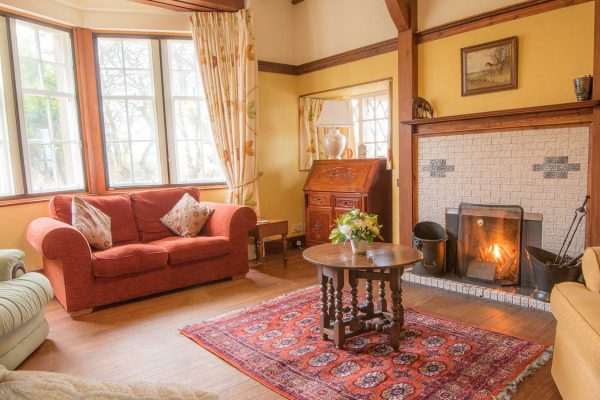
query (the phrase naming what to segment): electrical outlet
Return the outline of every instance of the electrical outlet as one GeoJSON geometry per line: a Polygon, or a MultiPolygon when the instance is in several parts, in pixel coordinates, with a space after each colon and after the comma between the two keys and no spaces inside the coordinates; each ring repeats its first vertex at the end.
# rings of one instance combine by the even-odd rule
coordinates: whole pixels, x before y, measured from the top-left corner
{"type": "Polygon", "coordinates": [[[303,233],[304,231],[304,224],[302,223],[295,223],[297,224],[292,224],[292,233],[303,233]]]}

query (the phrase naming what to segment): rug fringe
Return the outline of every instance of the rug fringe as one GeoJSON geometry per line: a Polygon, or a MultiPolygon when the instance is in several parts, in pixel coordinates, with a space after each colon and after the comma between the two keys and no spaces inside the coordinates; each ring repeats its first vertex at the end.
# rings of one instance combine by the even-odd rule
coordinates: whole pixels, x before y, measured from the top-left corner
{"type": "Polygon", "coordinates": [[[513,381],[509,382],[502,391],[492,398],[495,400],[510,400],[512,396],[517,390],[518,384],[522,382],[525,378],[533,374],[545,364],[552,359],[553,353],[553,347],[549,347],[535,360],[528,365],[522,372],[517,375],[513,381]]]}

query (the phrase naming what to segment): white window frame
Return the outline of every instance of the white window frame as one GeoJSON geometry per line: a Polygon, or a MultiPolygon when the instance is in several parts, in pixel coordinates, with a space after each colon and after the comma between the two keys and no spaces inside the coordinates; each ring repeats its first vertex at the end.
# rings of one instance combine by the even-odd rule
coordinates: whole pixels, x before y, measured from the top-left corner
{"type": "MultiPolygon", "coordinates": [[[[76,73],[74,58],[74,44],[72,32],[69,30],[37,22],[14,18],[8,18],[9,27],[12,40],[10,44],[13,62],[14,83],[16,92],[16,104],[18,112],[18,122],[20,134],[20,154],[24,171],[24,183],[27,194],[41,195],[47,193],[53,193],[87,191],[87,182],[85,168],[85,157],[83,151],[82,131],[81,126],[76,73]],[[54,140],[52,121],[48,120],[48,129],[50,130],[52,139],[48,141],[40,141],[39,143],[54,145],[56,143],[67,143],[76,145],[79,150],[79,156],[81,163],[81,181],[70,187],[56,188],[46,191],[34,190],[32,182],[31,164],[29,160],[28,143],[36,143],[27,139],[23,99],[24,95],[33,95],[66,99],[74,104],[74,109],[69,111],[73,113],[72,120],[75,125],[71,127],[77,131],[76,140],[54,140]],[[39,44],[39,29],[62,31],[68,35],[69,51],[65,52],[69,60],[64,66],[70,67],[72,74],[71,88],[73,93],[63,92],[44,89],[31,89],[22,87],[20,77],[20,65],[16,29],[17,22],[34,26],[36,30],[36,40],[41,63],[52,64],[48,61],[41,61],[41,52],[39,44]]],[[[54,167],[54,181],[57,182],[56,169],[54,167]]],[[[50,119],[50,112],[48,108],[47,112],[50,119]]],[[[42,75],[40,70],[40,80],[42,75]]]]}
{"type": "MultiPolygon", "coordinates": [[[[99,36],[98,40],[102,39],[123,41],[130,40],[150,41],[150,53],[151,59],[150,65],[152,69],[151,73],[153,78],[152,87],[154,93],[153,97],[145,96],[117,95],[102,95],[101,71],[102,69],[99,64],[97,70],[99,93],[100,99],[99,106],[101,115],[102,131],[104,146],[104,159],[107,181],[107,185],[111,188],[144,187],[148,187],[161,186],[168,182],[168,163],[166,158],[160,155],[165,154],[166,148],[164,114],[162,105],[163,101],[159,43],[156,39],[141,37],[137,38],[127,37],[99,36]],[[126,105],[128,100],[152,100],[154,109],[156,129],[157,157],[157,164],[160,168],[158,175],[160,182],[144,182],[136,183],[135,172],[134,174],[133,152],[130,150],[130,162],[132,177],[132,181],[127,183],[120,184],[111,182],[110,172],[108,165],[108,143],[129,143],[131,150],[131,144],[137,142],[150,142],[150,140],[136,140],[131,138],[128,124],[128,140],[108,140],[105,134],[104,121],[104,100],[120,100],[125,101],[126,105]]],[[[132,68],[122,67],[123,75],[125,79],[125,71],[132,68]]],[[[123,46],[121,45],[123,61],[125,60],[123,46]]],[[[98,46],[96,46],[96,54],[99,60],[99,53],[98,46]]]]}
{"type": "Polygon", "coordinates": [[[8,30],[8,18],[4,16],[0,16],[0,71],[1,75],[0,98],[0,122],[5,133],[4,138],[4,150],[8,159],[8,165],[12,190],[10,193],[4,193],[0,194],[0,198],[8,198],[24,194],[24,183],[22,177],[21,156],[19,142],[16,103],[12,83],[13,81],[11,63],[10,64],[11,57],[8,30]]]}
{"type": "Polygon", "coordinates": [[[357,146],[361,144],[370,145],[385,144],[387,148],[387,156],[377,158],[385,158],[390,161],[392,127],[392,112],[390,91],[388,90],[374,92],[350,97],[350,101],[357,100],[358,104],[358,129],[355,135],[357,146]],[[374,115],[374,119],[364,119],[363,108],[363,100],[380,96],[384,96],[388,98],[388,113],[387,122],[388,120],[387,139],[385,142],[376,140],[376,135],[374,134],[375,141],[370,141],[368,142],[364,141],[363,126],[365,121],[370,121],[374,122],[384,119],[382,118],[378,118],[374,115]]]}
{"type": "MultiPolygon", "coordinates": [[[[152,37],[140,35],[127,35],[95,34],[97,65],[98,88],[102,126],[102,133],[104,144],[105,165],[108,188],[130,188],[160,186],[207,185],[225,184],[224,180],[217,181],[204,179],[180,181],[178,174],[178,167],[176,150],[174,117],[173,112],[173,98],[204,99],[204,95],[196,96],[171,96],[168,40],[193,40],[182,37],[152,37]],[[104,123],[104,99],[112,99],[120,96],[103,96],[100,83],[101,68],[99,64],[99,48],[97,44],[100,39],[119,40],[150,40],[152,44],[152,63],[154,75],[154,88],[156,103],[156,111],[159,142],[158,155],[161,168],[162,183],[145,185],[131,184],[116,185],[111,182],[108,166],[108,149],[104,123]]],[[[199,139],[189,139],[193,140],[203,140],[199,139]]],[[[128,96],[124,97],[133,98],[128,96]]]]}

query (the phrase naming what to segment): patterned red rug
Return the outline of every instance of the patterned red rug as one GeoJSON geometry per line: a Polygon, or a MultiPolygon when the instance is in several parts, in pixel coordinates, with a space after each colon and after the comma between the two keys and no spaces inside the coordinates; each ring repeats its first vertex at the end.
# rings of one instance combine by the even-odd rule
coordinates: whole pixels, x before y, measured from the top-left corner
{"type": "Polygon", "coordinates": [[[405,326],[399,352],[393,352],[386,334],[374,332],[355,337],[346,343],[344,350],[336,350],[331,341],[321,341],[319,333],[319,288],[311,287],[202,323],[185,328],[180,332],[258,381],[290,399],[354,399],[358,400],[377,399],[508,399],[520,381],[551,358],[551,348],[528,340],[496,333],[407,309],[405,313],[405,326]]]}

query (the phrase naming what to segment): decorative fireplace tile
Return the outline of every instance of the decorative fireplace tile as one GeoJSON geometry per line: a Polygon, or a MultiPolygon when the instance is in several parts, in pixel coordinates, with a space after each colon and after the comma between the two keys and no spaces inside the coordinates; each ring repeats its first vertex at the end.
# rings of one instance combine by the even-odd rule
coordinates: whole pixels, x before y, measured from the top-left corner
{"type": "Polygon", "coordinates": [[[581,163],[568,163],[569,157],[567,156],[550,156],[544,158],[543,164],[533,164],[532,170],[536,172],[543,171],[543,177],[546,179],[567,179],[569,171],[577,172],[581,170],[581,163]]]}
{"type": "Polygon", "coordinates": [[[431,287],[436,287],[441,289],[473,296],[523,307],[544,311],[551,312],[551,308],[550,304],[521,294],[507,292],[500,289],[485,287],[470,283],[449,280],[441,278],[420,276],[410,271],[405,271],[402,276],[402,279],[408,282],[419,284],[431,287]]]}
{"type": "Polygon", "coordinates": [[[447,165],[447,159],[435,159],[431,160],[429,165],[423,166],[423,172],[429,172],[431,177],[446,178],[446,172],[452,172],[456,169],[454,165],[447,165]]]}

